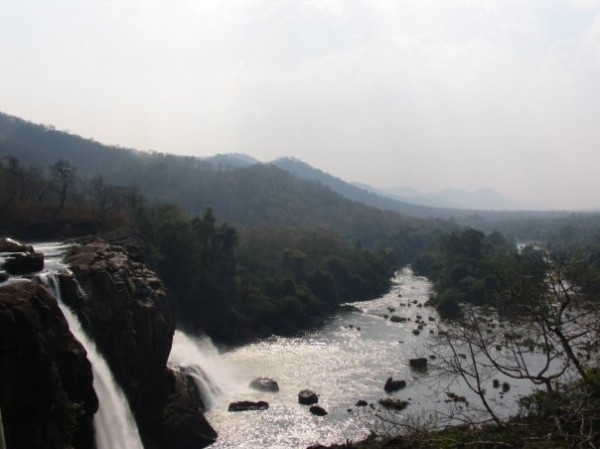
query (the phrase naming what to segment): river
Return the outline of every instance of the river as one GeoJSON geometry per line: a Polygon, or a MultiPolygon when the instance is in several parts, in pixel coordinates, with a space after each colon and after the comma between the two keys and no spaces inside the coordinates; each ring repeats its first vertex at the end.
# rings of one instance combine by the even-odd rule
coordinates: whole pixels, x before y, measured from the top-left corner
{"type": "MultiPolygon", "coordinates": [[[[191,355],[179,357],[209,368],[208,379],[215,384],[206,415],[220,436],[212,448],[305,448],[315,443],[327,444],[362,439],[372,430],[382,431],[390,426],[377,417],[377,408],[354,406],[359,399],[376,406],[380,399],[390,397],[409,401],[410,405],[405,411],[393,415],[394,421],[409,416],[431,415],[436,411],[446,413],[457,404],[449,404],[445,392],[457,389],[471,401],[477,401],[474,396],[466,394],[455,379],[442,379],[413,371],[409,366],[409,358],[430,356],[432,350],[430,332],[434,332],[438,318],[435,310],[425,306],[431,286],[426,278],[415,276],[407,267],[394,276],[392,289],[379,299],[351,303],[357,310],[340,312],[321,327],[297,337],[274,337],[219,354],[209,341],[196,341],[203,360],[196,360],[191,355]],[[308,388],[319,394],[319,405],[327,410],[329,415],[322,417],[313,416],[306,406],[298,404],[297,396],[299,391],[308,388]],[[271,406],[264,411],[227,412],[228,402],[240,400],[267,401],[271,406]],[[278,382],[281,391],[274,393],[252,391],[247,385],[254,378],[262,376],[273,378],[278,382]],[[389,376],[408,382],[406,388],[390,395],[382,389],[389,376]],[[392,314],[391,307],[394,314],[407,318],[406,322],[394,323],[383,316],[392,314]],[[419,316],[424,326],[419,335],[414,334],[419,316]]],[[[510,392],[502,394],[490,388],[490,400],[497,405],[513,403],[527,388],[514,385],[510,392]]],[[[185,334],[176,333],[174,345],[174,354],[178,345],[185,346],[185,334]]]]}
{"type": "MultiPolygon", "coordinates": [[[[384,413],[378,405],[378,400],[389,397],[409,401],[409,406],[404,411],[385,416],[396,422],[409,418],[448,415],[463,405],[449,402],[446,392],[455,392],[466,397],[470,404],[478,405],[478,398],[468,392],[457,378],[440,377],[411,370],[409,360],[416,357],[427,357],[444,351],[434,347],[431,333],[437,332],[438,317],[435,309],[425,306],[432,284],[425,278],[417,276],[408,267],[396,273],[389,292],[376,300],[349,303],[350,308],[331,317],[323,326],[295,337],[274,337],[231,350],[219,351],[208,338],[194,339],[179,331],[175,335],[169,362],[174,365],[187,366],[201,390],[207,410],[206,417],[220,435],[212,449],[239,448],[305,448],[316,443],[327,444],[358,440],[367,436],[371,430],[382,432],[399,430],[379,417],[384,413]],[[298,403],[298,392],[308,388],[319,394],[319,405],[329,413],[322,417],[312,415],[307,407],[298,403]],[[269,409],[260,411],[228,412],[229,402],[241,400],[268,401],[269,409]],[[278,382],[280,391],[275,394],[251,390],[248,385],[252,379],[264,376],[272,378],[278,382]],[[406,388],[388,395],[383,387],[388,377],[408,382],[406,388]],[[404,322],[391,322],[391,314],[405,318],[404,322]],[[359,399],[373,405],[365,407],[355,406],[359,399]],[[420,323],[420,332],[415,332],[420,323]]],[[[530,384],[511,381],[511,390],[504,393],[491,387],[492,377],[488,377],[488,399],[503,417],[514,412],[517,398],[532,391],[530,384]]],[[[61,262],[62,245],[48,244],[35,246],[47,255],[47,268],[51,271],[65,267],[61,262]]],[[[99,413],[95,422],[98,434],[114,434],[116,429],[133,423],[130,416],[121,417],[118,424],[103,423],[99,413]]],[[[111,405],[109,415],[115,415],[114,408],[126,410],[126,405],[111,405]]],[[[84,340],[76,323],[70,326],[84,340]]],[[[99,377],[98,364],[94,359],[95,377],[99,377]]],[[[122,447],[141,446],[136,442],[122,447]]],[[[110,395],[102,393],[100,400],[104,399],[110,395]]],[[[506,380],[496,374],[495,379],[506,380]]]]}

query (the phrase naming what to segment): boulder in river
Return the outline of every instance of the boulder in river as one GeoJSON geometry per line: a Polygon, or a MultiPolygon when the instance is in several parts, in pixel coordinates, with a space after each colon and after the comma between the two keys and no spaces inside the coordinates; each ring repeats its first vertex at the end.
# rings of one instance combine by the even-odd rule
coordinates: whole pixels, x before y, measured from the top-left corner
{"type": "Polygon", "coordinates": [[[314,391],[307,389],[303,390],[301,390],[298,395],[298,402],[301,404],[306,405],[310,405],[318,403],[318,396],[314,391]]]}
{"type": "Polygon", "coordinates": [[[355,404],[355,406],[360,407],[366,407],[368,405],[367,401],[363,400],[358,400],[355,404]]]}
{"type": "Polygon", "coordinates": [[[359,308],[353,305],[349,304],[342,304],[344,305],[340,305],[338,308],[339,311],[350,312],[354,312],[363,313],[363,311],[359,308]]]}
{"type": "Polygon", "coordinates": [[[256,401],[258,402],[250,401],[236,401],[238,402],[233,402],[229,404],[228,411],[235,412],[241,411],[260,410],[265,410],[269,408],[269,404],[264,401],[256,401]]]}
{"type": "Polygon", "coordinates": [[[409,364],[411,368],[417,371],[423,371],[421,372],[427,371],[428,359],[423,357],[424,358],[414,358],[409,360],[409,364]]]}
{"type": "Polygon", "coordinates": [[[279,388],[278,384],[274,379],[266,377],[260,377],[252,380],[249,385],[252,388],[259,391],[268,392],[278,392],[279,388]]]}
{"type": "Polygon", "coordinates": [[[4,260],[3,267],[6,272],[13,275],[22,274],[34,273],[42,270],[44,266],[44,255],[40,253],[30,252],[17,252],[4,256],[4,260]]]}
{"type": "Polygon", "coordinates": [[[394,381],[392,377],[389,377],[386,381],[384,386],[384,390],[388,393],[391,393],[397,391],[406,387],[406,381],[404,380],[395,380],[394,381]]]}
{"type": "Polygon", "coordinates": [[[312,405],[309,410],[313,415],[320,416],[324,416],[328,414],[328,412],[323,408],[317,405],[312,405]]]}
{"type": "Polygon", "coordinates": [[[32,245],[26,245],[19,242],[10,238],[0,238],[0,253],[4,253],[8,252],[10,253],[21,252],[30,253],[34,252],[32,245]]]}

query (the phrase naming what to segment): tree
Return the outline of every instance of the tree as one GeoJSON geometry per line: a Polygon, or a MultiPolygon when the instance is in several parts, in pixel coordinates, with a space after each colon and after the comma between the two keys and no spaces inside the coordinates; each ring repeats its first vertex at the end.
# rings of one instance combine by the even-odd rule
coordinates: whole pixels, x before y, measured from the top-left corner
{"type": "Polygon", "coordinates": [[[89,191],[93,205],[93,206],[97,208],[103,221],[106,217],[106,214],[108,198],[108,192],[103,180],[102,176],[96,176],[90,180],[89,187],[89,191]]]}
{"type": "Polygon", "coordinates": [[[67,196],[68,191],[72,188],[75,180],[76,168],[70,162],[63,159],[58,159],[51,167],[51,172],[58,191],[59,199],[59,210],[63,209],[67,196]]]}
{"type": "Polygon", "coordinates": [[[460,319],[444,321],[439,326],[434,348],[442,348],[437,351],[437,367],[440,373],[460,377],[468,388],[479,396],[485,412],[499,426],[509,425],[501,420],[489,397],[490,379],[500,374],[508,378],[530,381],[535,391],[541,388],[540,393],[525,401],[531,409],[531,401],[539,401],[541,397],[554,398],[577,388],[578,394],[565,396],[564,403],[571,401],[574,408],[566,412],[564,407],[556,405],[552,412],[556,432],[567,432],[565,421],[567,414],[573,419],[580,419],[581,428],[589,429],[589,417],[581,416],[581,410],[589,410],[582,401],[583,397],[597,397],[600,391],[594,373],[600,338],[600,304],[596,299],[584,295],[582,285],[570,274],[575,266],[582,269],[576,257],[564,253],[536,255],[530,249],[525,252],[530,256],[519,263],[504,267],[499,274],[502,279],[504,297],[497,300],[498,308],[488,312],[473,306],[464,306],[460,319]],[[543,275],[536,277],[531,274],[542,271],[543,275]]]}

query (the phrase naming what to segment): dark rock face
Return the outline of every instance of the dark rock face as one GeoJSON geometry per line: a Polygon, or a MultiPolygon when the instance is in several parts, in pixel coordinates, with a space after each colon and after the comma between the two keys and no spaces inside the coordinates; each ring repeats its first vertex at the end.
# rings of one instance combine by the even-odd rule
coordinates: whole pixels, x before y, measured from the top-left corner
{"type": "Polygon", "coordinates": [[[305,389],[306,390],[301,390],[298,395],[298,402],[301,404],[306,405],[310,405],[318,403],[318,396],[315,392],[311,390],[305,389]]]}
{"type": "Polygon", "coordinates": [[[0,253],[5,253],[3,256],[4,262],[0,268],[4,269],[8,274],[25,274],[34,273],[42,270],[44,266],[44,254],[36,253],[31,245],[25,245],[9,238],[0,238],[0,253]]]}
{"type": "Polygon", "coordinates": [[[11,253],[5,257],[5,260],[2,267],[8,274],[23,274],[34,273],[40,271],[44,268],[44,258],[43,254],[32,252],[34,253],[11,253]]]}
{"type": "Polygon", "coordinates": [[[324,416],[328,414],[328,412],[323,408],[317,405],[312,405],[309,410],[313,415],[320,416],[324,416]]]}
{"type": "Polygon", "coordinates": [[[409,364],[411,368],[417,371],[423,371],[421,372],[427,371],[428,362],[427,358],[415,358],[409,360],[409,364]]]}
{"type": "Polygon", "coordinates": [[[13,253],[18,252],[31,253],[34,251],[32,246],[23,244],[15,240],[8,238],[0,238],[0,253],[6,252],[13,253]]]}
{"type": "Polygon", "coordinates": [[[236,402],[229,403],[228,411],[235,412],[242,411],[261,410],[265,410],[269,408],[269,404],[264,401],[256,401],[258,402],[250,401],[240,401],[236,402]]]}
{"type": "Polygon", "coordinates": [[[168,376],[171,386],[169,394],[162,412],[161,424],[160,446],[165,448],[194,449],[208,445],[216,440],[217,434],[208,423],[198,408],[199,394],[193,381],[182,371],[170,371],[168,376]]]}
{"type": "Polygon", "coordinates": [[[392,377],[389,377],[386,381],[384,385],[384,391],[388,393],[391,393],[397,391],[406,387],[406,381],[404,380],[395,380],[394,381],[392,377]]]}
{"type": "Polygon", "coordinates": [[[0,287],[0,404],[6,440],[6,447],[12,449],[60,449],[70,447],[77,449],[94,449],[93,428],[93,415],[99,406],[92,384],[92,371],[84,349],[71,333],[54,297],[41,285],[27,282],[0,287]]]}
{"type": "Polygon", "coordinates": [[[278,383],[273,379],[265,377],[261,377],[254,379],[250,382],[249,386],[254,389],[259,391],[268,392],[278,392],[279,388],[278,383]]]}
{"type": "Polygon", "coordinates": [[[173,449],[200,448],[212,443],[216,434],[203,417],[202,412],[203,406],[197,395],[188,395],[189,401],[196,401],[196,406],[182,408],[173,403],[173,397],[182,397],[184,390],[182,380],[166,369],[175,327],[175,320],[173,304],[160,280],[155,273],[139,262],[131,259],[124,247],[108,245],[102,242],[73,247],[66,259],[79,284],[67,274],[61,275],[61,293],[64,301],[72,307],[79,317],[84,327],[93,337],[100,351],[106,359],[115,377],[127,396],[137,421],[143,441],[148,446],[173,449]],[[171,441],[163,436],[172,434],[175,428],[179,429],[179,435],[171,441]],[[202,424],[197,430],[191,423],[202,424]],[[176,417],[179,410],[185,415],[176,417]],[[203,434],[208,437],[199,439],[203,434]]]}

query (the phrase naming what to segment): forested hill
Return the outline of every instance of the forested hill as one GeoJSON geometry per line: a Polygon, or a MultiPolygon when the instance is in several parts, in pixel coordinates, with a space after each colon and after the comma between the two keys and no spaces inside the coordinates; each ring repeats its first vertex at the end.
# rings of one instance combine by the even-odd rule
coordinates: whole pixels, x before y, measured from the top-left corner
{"type": "MultiPolygon", "coordinates": [[[[216,171],[230,171],[261,164],[255,159],[242,154],[219,155],[206,159],[141,152],[135,150],[105,145],[45,126],[35,124],[4,114],[0,114],[0,155],[11,155],[16,156],[26,163],[33,163],[49,165],[59,158],[67,160],[79,168],[82,173],[90,175],[101,174],[106,181],[119,184],[127,182],[136,184],[147,194],[171,200],[172,190],[156,184],[156,176],[183,176],[182,182],[197,172],[216,171]]],[[[293,159],[281,159],[271,163],[300,179],[317,181],[348,199],[381,209],[418,217],[447,216],[450,211],[437,210],[426,207],[407,204],[366,191],[293,159]]],[[[186,197],[194,188],[193,181],[180,183],[178,178],[177,202],[194,212],[195,204],[186,197]]]]}
{"type": "Polygon", "coordinates": [[[470,212],[453,209],[448,209],[431,207],[407,203],[384,196],[344,181],[309,165],[295,158],[282,158],[272,162],[273,165],[283,169],[299,178],[317,181],[348,199],[359,202],[384,210],[394,211],[407,215],[423,218],[438,217],[443,218],[447,218],[464,215],[470,212]]]}
{"type": "Polygon", "coordinates": [[[32,166],[43,170],[60,159],[66,160],[76,167],[78,177],[85,180],[100,175],[105,183],[124,186],[135,186],[150,199],[178,204],[193,215],[201,213],[211,205],[222,219],[237,223],[251,225],[298,225],[331,227],[345,234],[364,237],[399,226],[422,226],[423,222],[407,217],[455,219],[457,224],[470,226],[490,232],[504,222],[515,220],[558,218],[567,213],[468,211],[411,205],[381,196],[352,185],[294,159],[282,159],[269,164],[263,164],[248,156],[240,154],[219,155],[204,159],[195,157],[143,152],[115,146],[109,146],[43,125],[35,124],[0,112],[0,157],[15,156],[26,166],[32,166]]]}
{"type": "Polygon", "coordinates": [[[251,226],[296,226],[328,228],[369,245],[381,237],[401,228],[429,228],[428,224],[418,219],[379,209],[349,200],[318,182],[302,179],[271,164],[260,164],[243,155],[229,155],[206,159],[145,152],[110,146],[5,115],[0,115],[0,157],[14,156],[25,166],[36,166],[43,171],[59,159],[67,160],[77,168],[77,177],[83,181],[100,175],[105,183],[124,186],[135,186],[151,200],[178,204],[191,214],[202,214],[208,206],[213,208],[221,220],[251,226]]]}

